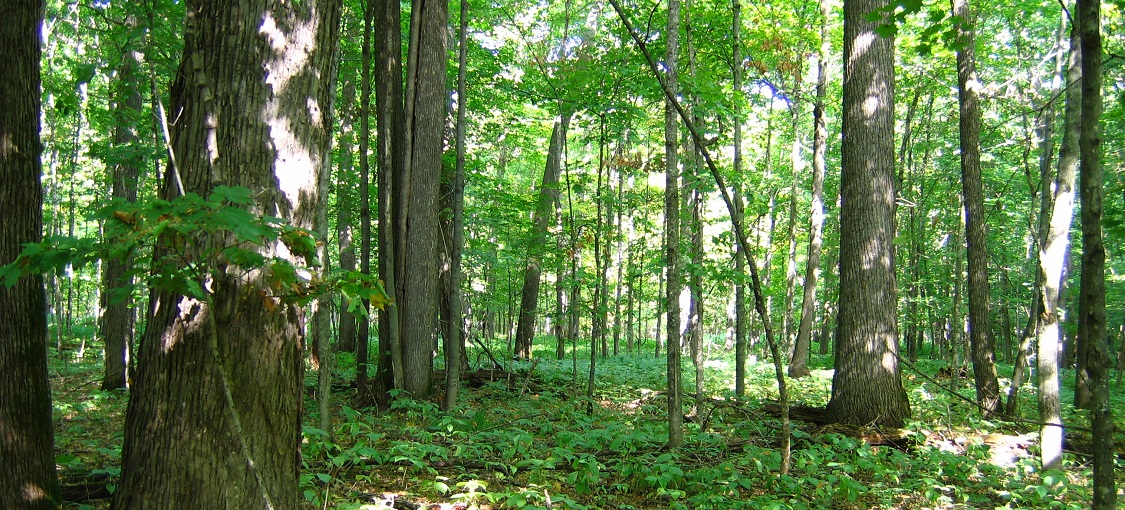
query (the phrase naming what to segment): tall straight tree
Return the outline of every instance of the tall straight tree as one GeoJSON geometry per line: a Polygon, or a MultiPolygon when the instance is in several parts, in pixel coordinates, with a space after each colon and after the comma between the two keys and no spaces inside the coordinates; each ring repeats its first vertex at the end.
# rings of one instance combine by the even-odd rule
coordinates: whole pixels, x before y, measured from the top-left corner
{"type": "MultiPolygon", "coordinates": [[[[683,441],[683,419],[681,377],[681,334],[679,298],[681,290],[680,269],[679,157],[678,144],[679,130],[678,113],[671,99],[665,99],[664,141],[666,181],[664,195],[664,239],[666,262],[666,325],[668,417],[669,434],[668,447],[679,448],[683,441]]],[[[667,41],[665,64],[666,68],[665,85],[672,95],[678,91],[679,28],[680,14],[680,0],[668,0],[667,41]]]]}
{"type": "Polygon", "coordinates": [[[403,241],[399,246],[399,263],[404,265],[400,317],[401,325],[403,389],[416,398],[427,398],[432,392],[432,354],[438,331],[438,265],[439,255],[438,194],[442,163],[443,136],[447,100],[446,81],[446,27],[448,19],[448,2],[426,0],[412,5],[405,113],[405,172],[402,180],[394,184],[405,187],[405,196],[401,204],[407,207],[405,222],[401,217],[399,226],[403,241]]]}
{"type": "Polygon", "coordinates": [[[894,266],[894,211],[895,189],[894,154],[894,38],[876,35],[877,21],[868,21],[867,17],[884,5],[880,0],[844,0],[844,19],[843,135],[841,181],[839,306],[832,395],[827,407],[829,422],[839,423],[901,427],[910,413],[909,401],[902,385],[898,358],[897,305],[894,266]]]}
{"type": "MultiPolygon", "coordinates": [[[[747,338],[746,285],[742,282],[736,280],[734,302],[735,384],[735,394],[739,397],[745,396],[746,378],[747,338]]],[[[741,111],[743,99],[741,80],[742,63],[741,40],[741,0],[732,0],[732,59],[731,63],[732,73],[734,119],[742,119],[741,111]]],[[[742,158],[742,127],[741,122],[733,122],[732,153],[732,169],[735,176],[741,176],[742,158]]],[[[741,188],[735,179],[734,186],[734,213],[738,225],[742,223],[745,211],[741,188]]],[[[741,243],[735,242],[736,273],[740,275],[745,274],[745,258],[741,252],[741,243]]]]}
{"type": "MultiPolygon", "coordinates": [[[[0,457],[5,465],[0,471],[0,507],[24,509],[55,509],[60,501],[53,440],[52,409],[47,367],[47,347],[46,300],[42,276],[30,275],[19,279],[12,288],[0,285],[0,378],[0,457]]],[[[16,0],[0,3],[0,54],[5,55],[6,63],[0,70],[0,141],[0,210],[4,211],[4,220],[0,222],[0,266],[13,262],[22,250],[22,244],[40,241],[43,222],[43,192],[40,183],[42,147],[39,134],[41,109],[40,36],[44,13],[43,0],[16,0]]]]}
{"type": "MultiPolygon", "coordinates": [[[[195,299],[166,289],[153,289],[146,330],[139,349],[138,380],[127,411],[121,481],[112,507],[119,509],[166,508],[294,508],[298,506],[303,378],[304,313],[299,305],[272,300],[269,271],[215,265],[195,284],[212,291],[208,300],[195,299]]],[[[178,119],[170,131],[173,160],[166,170],[162,194],[167,200],[186,193],[209,194],[216,186],[242,186],[254,191],[250,213],[276,216],[295,226],[313,229],[317,210],[324,206],[321,173],[328,171],[336,54],[341,6],[339,0],[307,0],[299,3],[276,0],[188,0],[182,59],[172,91],[172,103],[178,119]]],[[[295,264],[306,263],[279,244],[259,248],[262,256],[283,258],[295,264]]],[[[192,233],[198,246],[229,242],[221,236],[192,233]]],[[[181,256],[200,256],[191,246],[181,256]]]]}
{"type": "Polygon", "coordinates": [[[961,44],[957,51],[957,101],[961,108],[958,125],[961,136],[961,187],[965,205],[965,236],[967,257],[969,261],[969,340],[973,361],[973,377],[976,388],[976,401],[986,416],[1000,410],[1000,386],[996,373],[996,350],[993,346],[991,323],[989,315],[988,250],[984,240],[984,187],[981,181],[981,111],[979,93],[980,81],[976,80],[975,34],[973,13],[968,0],[953,0],[953,15],[963,20],[957,26],[957,42],[961,44]]]}
{"type": "Polygon", "coordinates": [[[817,79],[813,109],[814,125],[813,150],[813,184],[810,217],[810,236],[807,255],[801,314],[793,352],[788,370],[789,376],[799,378],[810,374],[807,363],[811,342],[811,336],[815,311],[817,282],[819,277],[821,250],[823,239],[824,207],[823,200],[825,172],[826,165],[825,161],[827,134],[824,105],[827,86],[827,56],[831,48],[828,23],[830,8],[827,0],[820,0],[820,45],[817,55],[817,79]]]}
{"type": "Polygon", "coordinates": [[[966,222],[970,343],[977,400],[986,416],[999,411],[1001,404],[989,314],[990,303],[985,226],[983,188],[981,169],[979,136],[980,130],[979,82],[975,70],[975,48],[974,17],[968,0],[953,0],[953,15],[963,21],[958,24],[958,41],[960,45],[956,55],[959,90],[959,124],[962,185],[966,222]]]}
{"type": "MultiPolygon", "coordinates": [[[[106,260],[103,276],[105,291],[101,294],[103,313],[99,323],[99,334],[105,342],[104,371],[101,387],[104,391],[127,387],[132,352],[134,316],[131,291],[132,279],[128,274],[133,261],[125,258],[106,260]]],[[[126,45],[118,71],[117,88],[115,92],[115,113],[114,142],[117,147],[126,148],[134,146],[142,103],[140,88],[140,52],[136,47],[141,42],[131,38],[126,45]]],[[[112,166],[111,187],[111,197],[132,202],[137,200],[137,181],[140,164],[140,155],[131,150],[119,154],[112,166]]],[[[129,15],[124,22],[129,29],[135,30],[137,24],[135,16],[129,15]]]]}
{"type": "Polygon", "coordinates": [[[1114,470],[1115,458],[1112,411],[1109,395],[1109,369],[1111,361],[1107,340],[1105,266],[1106,253],[1102,231],[1104,180],[1101,161],[1102,65],[1102,46],[1100,0],[1077,0],[1081,50],[1082,82],[1082,126],[1080,136],[1080,167],[1082,248],[1079,308],[1079,342],[1085,343],[1086,365],[1078,369],[1084,371],[1090,392],[1089,406],[1093,431],[1094,468],[1093,485],[1093,509],[1098,510],[1118,509],[1114,470]]]}
{"type": "Polygon", "coordinates": [[[450,409],[456,405],[460,383],[460,373],[464,359],[462,355],[464,340],[462,336],[461,265],[464,242],[464,197],[466,152],[467,70],[468,18],[469,14],[468,0],[460,0],[458,52],[457,103],[456,126],[456,165],[451,179],[448,206],[442,208],[449,210],[448,233],[446,237],[449,266],[447,270],[444,306],[447,312],[447,320],[444,345],[446,374],[443,408],[450,409]]]}

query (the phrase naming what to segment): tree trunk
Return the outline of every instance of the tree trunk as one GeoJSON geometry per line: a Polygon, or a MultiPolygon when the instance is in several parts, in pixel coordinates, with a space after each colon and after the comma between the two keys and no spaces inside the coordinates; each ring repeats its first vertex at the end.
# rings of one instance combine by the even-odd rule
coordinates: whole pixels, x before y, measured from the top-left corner
{"type": "MultiPolygon", "coordinates": [[[[734,175],[741,175],[742,157],[741,149],[742,139],[741,107],[743,99],[741,80],[742,56],[740,35],[741,29],[741,0],[732,0],[732,72],[734,112],[733,133],[732,143],[733,147],[733,158],[732,165],[734,175]]],[[[745,284],[737,278],[735,282],[734,310],[735,378],[735,395],[741,397],[745,395],[746,380],[747,330],[745,284]]],[[[735,214],[740,225],[743,221],[745,208],[740,187],[735,183],[734,194],[735,214]]],[[[745,258],[741,253],[741,244],[735,241],[736,275],[745,275],[745,258]]]]}
{"type": "Polygon", "coordinates": [[[831,49],[831,41],[828,28],[828,17],[830,13],[830,7],[827,0],[820,0],[819,5],[821,17],[820,33],[821,43],[817,56],[817,67],[818,71],[813,112],[814,121],[812,198],[810,216],[810,236],[807,257],[800,321],[788,370],[789,377],[799,378],[810,374],[807,364],[811,342],[813,319],[815,314],[817,282],[819,277],[821,249],[823,242],[824,209],[823,198],[826,165],[825,161],[827,134],[824,106],[827,84],[827,56],[831,49]]]}
{"type": "MultiPolygon", "coordinates": [[[[514,356],[519,359],[527,359],[531,358],[535,327],[541,271],[540,251],[546,242],[548,221],[554,216],[553,206],[558,200],[558,187],[560,172],[563,165],[562,154],[571,115],[569,111],[562,111],[553,128],[542,180],[540,186],[538,203],[532,219],[532,241],[530,245],[525,272],[514,351],[514,356]]],[[[572,300],[571,306],[576,306],[572,300]]]]}
{"type": "MultiPolygon", "coordinates": [[[[245,271],[238,267],[211,265],[206,281],[195,282],[212,292],[207,299],[186,297],[165,289],[153,289],[146,332],[140,346],[138,380],[126,416],[121,479],[113,508],[294,508],[298,507],[303,376],[304,313],[297,304],[280,302],[271,295],[269,271],[245,271]]],[[[340,7],[334,0],[310,0],[297,4],[261,0],[240,2],[188,1],[184,54],[172,92],[173,110],[180,114],[170,133],[176,161],[166,172],[163,195],[167,200],[187,191],[205,196],[218,185],[243,186],[255,192],[251,213],[276,215],[296,227],[313,229],[317,209],[325,204],[320,175],[329,169],[329,145],[340,7]]],[[[277,245],[260,248],[266,256],[285,257],[294,264],[308,264],[277,245]]],[[[226,244],[230,240],[208,235],[200,245],[226,244]]],[[[159,247],[154,257],[168,254],[168,247],[159,247]]]]}
{"type": "Polygon", "coordinates": [[[839,310],[832,396],[827,408],[829,422],[901,428],[910,413],[909,401],[902,385],[898,359],[897,305],[894,268],[894,211],[895,189],[894,156],[894,40],[874,34],[877,23],[865,19],[883,4],[872,0],[844,0],[844,38],[843,137],[841,181],[839,310]]]}
{"type": "Polygon", "coordinates": [[[406,96],[407,139],[409,163],[405,179],[395,184],[406,187],[407,212],[402,263],[406,266],[402,284],[404,289],[400,308],[402,351],[403,388],[414,398],[425,399],[433,392],[432,355],[438,330],[438,266],[439,254],[438,195],[442,166],[443,133],[446,108],[446,45],[447,3],[427,1],[413,4],[412,10],[410,62],[408,66],[409,89],[406,96]]]}
{"type": "Polygon", "coordinates": [[[1053,192],[1049,196],[1047,187],[1042,189],[1044,205],[1050,204],[1049,220],[1043,217],[1040,222],[1038,282],[1039,294],[1035,300],[1038,389],[1038,406],[1040,422],[1044,424],[1040,430],[1041,459],[1044,469],[1060,469],[1063,444],[1058,367],[1061,333],[1059,325],[1060,299],[1073,215],[1075,195],[1074,186],[1079,163],[1078,145],[1081,134],[1081,57],[1079,31],[1072,25],[1070,40],[1070,58],[1065,83],[1069,84],[1066,90],[1063,137],[1053,192]]]}
{"type": "MultiPolygon", "coordinates": [[[[99,334],[105,341],[104,369],[101,389],[106,390],[125,388],[130,384],[132,351],[135,318],[132,297],[132,279],[128,273],[134,263],[131,258],[105,260],[104,289],[101,295],[103,314],[99,323],[99,334]]],[[[142,97],[138,84],[140,80],[139,71],[141,54],[137,51],[128,49],[123,56],[118,73],[118,87],[115,93],[116,109],[114,133],[114,142],[117,147],[125,148],[133,145],[137,138],[137,125],[142,107],[142,97]]],[[[140,164],[140,154],[128,152],[117,156],[118,160],[113,163],[111,197],[135,203],[137,197],[137,182],[140,164]]],[[[136,28],[136,19],[131,15],[126,17],[126,25],[136,28]]]]}
{"type": "Polygon", "coordinates": [[[1090,394],[1089,406],[1093,431],[1093,509],[1106,510],[1117,508],[1114,471],[1115,455],[1113,432],[1112,408],[1109,398],[1109,378],[1110,356],[1107,339],[1105,268],[1106,251],[1104,246],[1101,222],[1103,217],[1104,183],[1101,159],[1103,151],[1101,129],[1102,99],[1102,46],[1100,2],[1095,0],[1077,0],[1078,24],[1080,32],[1082,79],[1082,124],[1080,136],[1080,166],[1082,246],[1079,315],[1079,341],[1086,344],[1086,365],[1079,369],[1079,382],[1085,377],[1090,394]]]}
{"type": "MultiPolygon", "coordinates": [[[[354,81],[348,81],[345,85],[340,108],[340,165],[337,171],[337,179],[336,194],[337,198],[336,225],[340,269],[344,271],[355,271],[357,254],[353,239],[354,209],[345,205],[356,198],[352,191],[353,185],[344,178],[354,176],[353,128],[355,113],[354,99],[356,92],[354,81]]],[[[337,349],[344,352],[356,352],[357,319],[349,310],[349,304],[346,297],[341,297],[338,324],[338,334],[337,349]]]]}
{"type": "Polygon", "coordinates": [[[966,221],[970,341],[977,401],[986,416],[999,411],[1001,402],[995,360],[995,351],[990,322],[990,296],[988,275],[982,175],[981,170],[979,133],[980,129],[979,85],[975,70],[975,43],[972,22],[974,16],[968,0],[953,0],[953,14],[966,22],[958,27],[958,36],[962,46],[957,52],[960,114],[959,119],[961,169],[966,221]]]}
{"type": "MultiPolygon", "coordinates": [[[[680,355],[681,351],[681,334],[679,297],[681,289],[679,260],[680,256],[679,187],[679,160],[678,145],[679,127],[677,113],[670,100],[665,101],[665,130],[664,137],[666,181],[664,195],[664,239],[666,266],[666,333],[668,416],[669,434],[668,447],[679,448],[683,440],[683,420],[680,355]]],[[[668,0],[667,45],[665,62],[667,67],[665,79],[666,87],[675,93],[678,89],[678,74],[680,0],[668,0]]]]}
{"type": "MultiPolygon", "coordinates": [[[[376,121],[378,133],[376,148],[378,163],[378,200],[379,238],[378,272],[387,290],[395,299],[379,316],[379,346],[378,357],[380,380],[384,390],[404,388],[401,323],[404,260],[400,255],[405,244],[402,227],[406,208],[405,201],[406,143],[401,31],[401,3],[393,0],[367,0],[370,16],[377,30],[374,42],[376,76],[376,121]]],[[[365,113],[369,105],[369,96],[364,101],[365,113]]],[[[367,159],[367,151],[361,149],[362,158],[367,159]]],[[[381,394],[378,399],[385,400],[390,396],[381,394]]]]}
{"type": "Polygon", "coordinates": [[[458,52],[459,56],[457,86],[456,153],[456,166],[452,181],[452,193],[449,199],[450,220],[449,245],[446,251],[450,262],[446,289],[447,317],[447,327],[444,347],[446,372],[443,408],[447,410],[452,409],[457,403],[460,383],[461,355],[464,343],[461,331],[463,325],[461,294],[461,264],[464,241],[464,229],[465,145],[466,109],[467,102],[466,75],[468,29],[468,0],[460,0],[460,22],[458,52]]]}
{"type": "MultiPolygon", "coordinates": [[[[60,501],[58,477],[56,473],[51,400],[47,364],[46,298],[42,275],[29,275],[18,279],[13,287],[0,286],[0,387],[0,458],[4,459],[4,468],[0,470],[0,508],[55,509],[60,501]]],[[[22,244],[40,242],[43,225],[43,192],[41,184],[40,99],[40,41],[45,6],[41,0],[17,0],[0,3],[0,51],[8,65],[0,85],[0,156],[0,208],[6,217],[0,223],[0,266],[13,262],[22,250],[22,244]]]]}
{"type": "MultiPolygon", "coordinates": [[[[364,29],[362,55],[361,99],[359,108],[360,122],[359,142],[360,162],[359,202],[360,214],[360,272],[365,275],[371,275],[371,254],[372,228],[370,186],[371,181],[369,152],[371,131],[370,120],[372,57],[371,53],[373,25],[373,15],[372,0],[364,0],[364,29]]],[[[358,318],[355,348],[357,373],[356,378],[357,396],[360,403],[367,404],[373,399],[383,400],[383,392],[377,392],[373,395],[368,385],[370,332],[372,320],[370,302],[366,299],[362,300],[363,313],[358,318]]],[[[379,142],[383,140],[385,130],[379,129],[379,142]]],[[[388,248],[381,242],[380,256],[388,248]]],[[[393,289],[393,279],[386,282],[389,289],[393,289]]],[[[384,230],[380,220],[380,234],[384,230]]],[[[379,190],[385,189],[380,181],[379,190]]],[[[380,177],[384,168],[380,165],[380,177]]]]}

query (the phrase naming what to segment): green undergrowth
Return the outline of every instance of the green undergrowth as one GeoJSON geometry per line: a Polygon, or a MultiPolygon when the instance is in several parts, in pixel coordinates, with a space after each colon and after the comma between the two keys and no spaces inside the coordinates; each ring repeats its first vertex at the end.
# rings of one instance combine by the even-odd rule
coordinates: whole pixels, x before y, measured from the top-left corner
{"type": "MultiPolygon", "coordinates": [[[[398,508],[416,508],[537,509],[790,508],[794,509],[941,508],[1086,508],[1090,499],[1090,463],[1080,451],[1066,454],[1062,471],[1042,472],[1038,466],[1034,424],[983,419],[968,402],[951,394],[951,388],[972,401],[971,378],[940,378],[944,362],[918,362],[920,373],[904,370],[903,380],[911,399],[913,419],[904,430],[909,447],[874,446],[829,428],[794,420],[792,470],[780,475],[779,419],[773,411],[777,396],[772,366],[760,362],[749,366],[746,398],[733,398],[733,363],[721,358],[707,363],[704,400],[696,403],[692,365],[684,362],[685,442],[679,450],[666,449],[665,361],[648,355],[621,355],[598,360],[595,398],[586,398],[587,361],[554,361],[537,351],[538,363],[512,363],[512,377],[463,390],[460,405],[446,413],[433,401],[396,400],[388,412],[354,407],[354,390],[335,391],[333,430],[315,429],[315,371],[307,371],[310,394],[306,409],[300,489],[305,508],[382,508],[398,499],[398,508]]],[[[71,350],[64,359],[52,352],[51,371],[55,416],[57,458],[63,483],[94,480],[113,492],[119,472],[126,393],[99,391],[101,363],[92,356],[76,360],[71,350]]],[[[788,382],[793,403],[816,408],[828,402],[831,385],[830,358],[813,356],[812,376],[788,382]]],[[[1023,387],[1021,411],[1025,419],[1035,418],[1034,387],[1023,387]]],[[[335,377],[346,380],[355,376],[354,360],[340,354],[335,377]]],[[[1063,404],[1066,422],[1083,428],[1089,421],[1067,402],[1063,404]]],[[[1081,451],[1089,439],[1082,431],[1068,431],[1071,449],[1081,451]]],[[[108,498],[68,504],[67,508],[108,508],[108,498]]],[[[1119,389],[1114,392],[1114,409],[1125,409],[1119,389]]],[[[1119,431],[1125,421],[1117,414],[1119,431]]]]}

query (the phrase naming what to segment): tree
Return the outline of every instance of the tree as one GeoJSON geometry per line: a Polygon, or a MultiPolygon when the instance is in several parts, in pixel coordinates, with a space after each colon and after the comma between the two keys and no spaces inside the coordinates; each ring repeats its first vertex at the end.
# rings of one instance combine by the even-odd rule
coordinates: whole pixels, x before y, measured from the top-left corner
{"type": "MultiPolygon", "coordinates": [[[[188,232],[178,236],[168,229],[153,259],[170,271],[168,255],[188,266],[207,268],[191,274],[181,285],[155,288],[139,353],[138,381],[127,412],[121,478],[113,508],[297,508],[301,435],[303,312],[297,304],[278,300],[270,290],[279,275],[270,269],[244,270],[234,263],[195,259],[231,242],[230,234],[188,232]],[[210,297],[201,300],[202,290],[208,288],[210,297]],[[175,253],[167,242],[177,241],[175,253]]],[[[171,98],[178,119],[171,131],[172,162],[166,169],[162,194],[166,200],[192,193],[207,195],[219,186],[241,186],[254,191],[248,214],[276,216],[296,227],[311,229],[322,202],[321,173],[327,171],[340,6],[338,0],[310,0],[298,3],[258,0],[237,3],[197,0],[187,3],[184,52],[171,98]]],[[[297,264],[311,257],[274,242],[256,248],[259,255],[297,264]]]]}
{"type": "MultiPolygon", "coordinates": [[[[682,289],[679,270],[680,246],[679,152],[678,147],[679,128],[678,113],[671,99],[665,99],[664,146],[666,178],[664,196],[664,239],[666,274],[666,324],[668,417],[669,433],[668,446],[675,448],[681,447],[683,440],[683,421],[681,377],[681,333],[679,296],[682,289]]],[[[665,86],[674,95],[678,90],[678,71],[680,4],[679,0],[668,0],[667,42],[665,63],[666,67],[665,86]]]]}
{"type": "Polygon", "coordinates": [[[817,78],[813,110],[814,124],[813,151],[813,184],[810,217],[810,235],[807,256],[801,315],[793,353],[788,370],[789,376],[799,378],[810,374],[807,363],[811,340],[816,301],[817,281],[819,277],[821,249],[823,242],[824,207],[823,203],[827,133],[824,107],[827,85],[827,57],[830,50],[831,41],[829,37],[828,20],[830,6],[826,0],[820,0],[819,5],[821,15],[820,36],[821,43],[817,55],[817,78]]]}
{"type": "Polygon", "coordinates": [[[874,0],[844,0],[844,25],[843,138],[841,178],[839,307],[835,347],[835,369],[831,398],[827,407],[829,422],[839,423],[901,427],[910,413],[909,401],[901,382],[898,355],[897,307],[894,267],[894,212],[895,190],[894,153],[894,38],[875,35],[877,24],[866,17],[883,5],[874,0]]]}
{"type": "Polygon", "coordinates": [[[446,31],[448,4],[442,1],[426,1],[412,5],[405,113],[406,122],[404,179],[393,184],[398,187],[406,187],[404,205],[409,209],[398,225],[404,242],[397,246],[400,251],[399,263],[405,265],[400,309],[402,353],[403,389],[416,398],[427,398],[432,392],[432,355],[438,330],[438,263],[440,251],[438,243],[438,193],[442,167],[443,134],[447,100],[446,79],[446,31]]]}
{"type": "Polygon", "coordinates": [[[995,361],[995,355],[989,315],[990,301],[988,274],[988,258],[986,244],[983,189],[980,156],[980,110],[978,94],[979,81],[976,75],[974,22],[969,0],[953,0],[953,14],[961,20],[958,26],[957,70],[958,68],[960,155],[966,224],[970,341],[977,399],[986,416],[999,411],[1001,403],[995,361]]]}
{"type": "MultiPolygon", "coordinates": [[[[46,301],[43,280],[40,275],[28,275],[11,284],[0,285],[0,364],[0,456],[6,465],[0,471],[0,508],[54,509],[60,500],[55,460],[51,397],[48,379],[46,301]]],[[[41,56],[40,37],[45,5],[41,0],[18,0],[0,4],[0,54],[5,55],[6,64],[0,74],[0,155],[0,208],[6,217],[0,223],[0,266],[13,262],[21,251],[23,243],[36,243],[41,238],[43,221],[43,191],[39,181],[41,172],[40,114],[41,56]]]]}
{"type": "MultiPolygon", "coordinates": [[[[535,328],[541,273],[541,248],[546,245],[547,227],[555,214],[554,205],[559,201],[559,176],[564,163],[562,154],[571,118],[570,111],[562,111],[554,124],[539,192],[538,202],[532,217],[532,241],[529,246],[520,303],[514,350],[513,355],[519,359],[531,359],[535,328]]],[[[577,305],[572,301],[571,306],[577,305]]]]}
{"type": "MultiPolygon", "coordinates": [[[[132,301],[132,279],[128,274],[133,261],[129,259],[113,259],[106,262],[103,276],[104,288],[102,295],[103,314],[99,323],[99,334],[105,342],[104,371],[101,386],[103,390],[125,388],[129,382],[134,316],[132,301]]],[[[140,79],[140,53],[137,48],[138,41],[131,37],[127,40],[121,64],[118,69],[118,88],[116,92],[114,142],[117,147],[126,148],[133,146],[137,138],[137,126],[142,106],[142,99],[139,87],[140,79]]],[[[113,165],[111,181],[111,196],[132,202],[137,200],[137,181],[140,163],[140,155],[133,152],[124,152],[117,156],[118,160],[113,165]]],[[[134,31],[137,24],[134,16],[128,14],[125,25],[134,31]]]]}
{"type": "Polygon", "coordinates": [[[1063,433],[1059,389],[1058,363],[1060,342],[1060,303],[1069,243],[1075,197],[1075,181],[1079,163],[1078,144],[1081,133],[1081,55],[1078,29],[1072,25],[1070,40],[1070,60],[1066,75],[1064,130],[1053,192],[1050,196],[1045,188],[1043,201],[1050,204],[1049,219],[1039,235],[1038,272],[1039,294],[1035,311],[1039,417],[1043,424],[1040,429],[1041,458],[1044,470],[1061,468],[1063,441],[1063,433]]]}
{"type": "Polygon", "coordinates": [[[1115,457],[1111,403],[1109,399],[1109,378],[1110,356],[1107,339],[1105,270],[1106,252],[1103,239],[1102,224],[1104,193],[1104,180],[1101,160],[1102,154],[1101,116],[1102,112],[1102,46],[1100,0],[1077,0],[1077,23],[1080,33],[1082,77],[1082,125],[1079,142],[1081,159],[1080,166],[1082,251],[1079,308],[1079,342],[1085,343],[1086,364],[1078,367],[1079,379],[1084,375],[1089,385],[1090,395],[1089,406],[1093,431],[1094,466],[1092,507],[1096,510],[1106,510],[1117,508],[1114,471],[1115,457]]]}

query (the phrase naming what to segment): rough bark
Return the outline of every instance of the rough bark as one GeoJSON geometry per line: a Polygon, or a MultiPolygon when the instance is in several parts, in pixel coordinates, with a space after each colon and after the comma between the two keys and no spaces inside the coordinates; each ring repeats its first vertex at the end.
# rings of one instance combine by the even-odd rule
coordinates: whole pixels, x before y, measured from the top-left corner
{"type": "Polygon", "coordinates": [[[893,118],[894,102],[894,39],[877,36],[874,32],[877,24],[866,20],[867,15],[883,5],[874,0],[844,0],[844,21],[843,143],[842,147],[839,308],[832,394],[827,407],[829,421],[836,423],[901,427],[910,414],[909,402],[902,385],[898,358],[897,306],[894,267],[894,208],[895,190],[893,118]]]}
{"type": "Polygon", "coordinates": [[[975,35],[972,26],[974,15],[968,0],[953,0],[953,13],[966,21],[958,26],[958,39],[963,45],[956,53],[960,112],[959,121],[961,170],[966,222],[970,343],[977,401],[986,416],[999,411],[1001,402],[995,360],[995,351],[990,318],[990,298],[983,189],[979,142],[980,128],[979,84],[975,69],[975,35]]]}
{"type": "Polygon", "coordinates": [[[402,262],[406,267],[402,284],[404,289],[400,306],[403,387],[413,398],[427,398],[433,392],[432,357],[437,333],[439,234],[438,215],[438,193],[442,167],[443,133],[447,101],[446,78],[446,28],[448,17],[447,2],[429,0],[413,4],[412,11],[410,62],[408,66],[409,88],[407,95],[407,136],[410,161],[405,179],[397,184],[407,186],[405,199],[408,205],[402,262]]]}
{"type": "MultiPolygon", "coordinates": [[[[145,335],[139,349],[138,380],[126,416],[121,479],[113,508],[297,508],[303,377],[304,314],[299,306],[272,297],[269,270],[248,271],[200,260],[208,270],[199,285],[212,290],[208,299],[189,298],[164,289],[153,289],[145,335]]],[[[173,109],[179,116],[171,131],[171,148],[178,163],[167,168],[162,195],[168,199],[187,191],[205,196],[218,185],[242,186],[254,191],[251,212],[281,217],[292,225],[312,230],[322,200],[321,173],[327,171],[340,6],[336,0],[308,0],[299,4],[261,0],[236,2],[188,1],[183,58],[172,91],[173,109]]],[[[308,263],[277,245],[260,248],[264,254],[285,257],[295,264],[308,263]]],[[[226,244],[225,236],[209,235],[200,245],[226,244]]],[[[188,258],[203,254],[192,248],[179,253],[188,258]]],[[[153,255],[162,261],[168,249],[160,246],[153,255]]]]}
{"type": "MultiPolygon", "coordinates": [[[[105,342],[104,369],[101,387],[104,391],[127,387],[131,378],[129,373],[132,354],[134,316],[131,289],[133,281],[128,273],[134,263],[130,258],[106,260],[103,276],[104,287],[101,297],[102,316],[99,321],[99,334],[105,342]]],[[[125,150],[133,145],[137,137],[137,127],[142,106],[142,98],[139,86],[140,52],[130,49],[124,53],[118,72],[118,87],[116,91],[114,142],[116,146],[125,150]]],[[[112,167],[111,197],[134,203],[137,198],[137,180],[140,166],[139,155],[129,151],[118,155],[112,167]]],[[[126,26],[135,27],[137,22],[133,16],[127,16],[126,26]]]]}
{"type": "Polygon", "coordinates": [[[1085,343],[1086,365],[1080,369],[1079,380],[1085,378],[1090,395],[1089,407],[1093,431],[1093,509],[1106,510],[1117,508],[1114,471],[1115,457],[1111,403],[1109,399],[1109,378],[1110,356],[1107,339],[1105,267],[1106,253],[1101,225],[1104,199],[1104,178],[1101,160],[1102,154],[1101,116],[1102,112],[1102,63],[1101,6],[1098,0],[1077,0],[1077,24],[1080,31],[1082,78],[1082,126],[1080,136],[1080,167],[1082,248],[1079,308],[1079,342],[1085,343]]]}
{"type": "Polygon", "coordinates": [[[458,398],[464,341],[462,335],[461,264],[464,241],[464,223],[463,219],[465,178],[465,138],[467,95],[466,79],[468,26],[468,0],[460,0],[460,20],[458,54],[456,139],[456,166],[452,181],[452,193],[450,197],[450,234],[447,238],[450,244],[447,250],[450,263],[446,290],[446,296],[448,319],[444,348],[446,369],[443,408],[448,410],[456,405],[458,398]]]}
{"type": "MultiPolygon", "coordinates": [[[[0,470],[0,508],[55,509],[60,501],[59,484],[56,471],[52,421],[52,408],[47,366],[46,296],[42,276],[30,275],[19,279],[12,288],[0,285],[0,373],[0,457],[5,465],[0,470]]],[[[40,34],[45,7],[41,0],[18,0],[0,3],[0,53],[5,56],[6,64],[0,74],[0,143],[0,210],[4,211],[4,220],[0,222],[0,266],[13,262],[22,250],[22,244],[40,241],[43,224],[43,192],[40,183],[42,146],[39,138],[40,118],[40,34]]]]}

